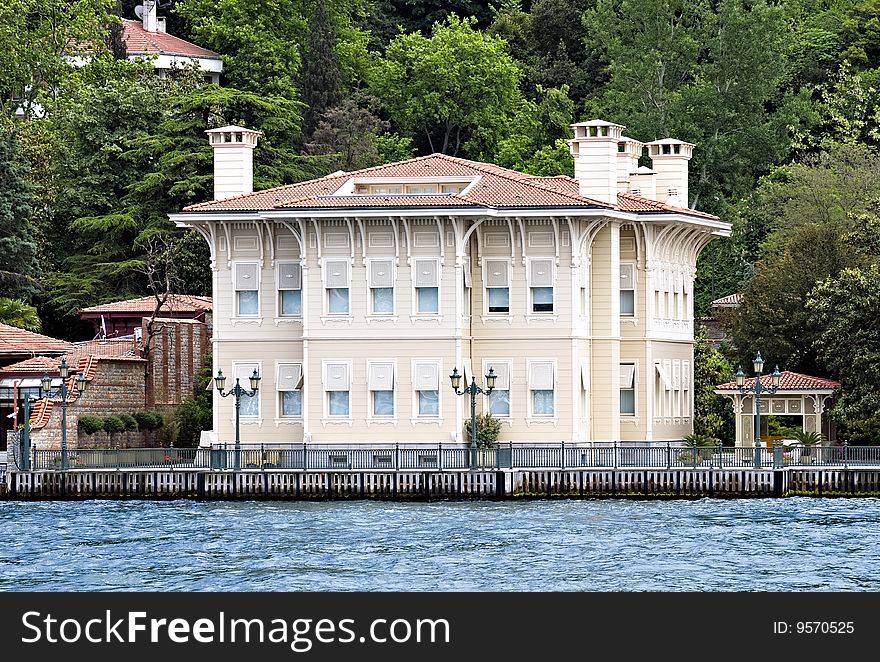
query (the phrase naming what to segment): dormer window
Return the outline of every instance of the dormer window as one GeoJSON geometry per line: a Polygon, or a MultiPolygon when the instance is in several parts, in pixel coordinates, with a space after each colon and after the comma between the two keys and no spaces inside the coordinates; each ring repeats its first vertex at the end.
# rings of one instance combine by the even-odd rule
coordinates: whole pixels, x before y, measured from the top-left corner
{"type": "Polygon", "coordinates": [[[424,179],[412,178],[402,178],[396,181],[389,178],[376,178],[353,178],[341,186],[333,195],[338,196],[393,196],[442,195],[459,194],[474,184],[481,177],[428,177],[424,179]]]}

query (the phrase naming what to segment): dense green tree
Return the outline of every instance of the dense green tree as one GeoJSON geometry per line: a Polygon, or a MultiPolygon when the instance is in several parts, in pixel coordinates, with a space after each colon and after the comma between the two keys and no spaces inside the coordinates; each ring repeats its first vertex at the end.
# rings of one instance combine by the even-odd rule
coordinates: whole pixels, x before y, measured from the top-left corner
{"type": "Polygon", "coordinates": [[[308,43],[304,54],[301,89],[301,97],[305,107],[303,122],[303,133],[306,140],[310,139],[322,115],[341,101],[341,93],[337,66],[334,51],[336,40],[334,27],[328,16],[324,0],[317,0],[316,6],[310,21],[308,43]]]}
{"type": "Polygon", "coordinates": [[[115,19],[110,12],[115,0],[4,0],[0,5],[0,105],[0,115],[11,116],[18,110],[29,117],[40,113],[47,100],[54,99],[58,88],[75,68],[70,59],[104,50],[107,36],[106,26],[115,19]]]}
{"type": "Polygon", "coordinates": [[[401,35],[392,40],[372,72],[371,89],[384,102],[396,127],[409,134],[427,151],[457,155],[461,150],[473,156],[490,150],[516,110],[520,99],[518,66],[506,52],[503,40],[484,35],[475,28],[473,20],[452,15],[444,22],[435,24],[430,38],[418,33],[401,35]]]}
{"type": "Polygon", "coordinates": [[[17,133],[7,131],[0,134],[0,291],[6,296],[30,298],[36,291],[39,271],[31,224],[35,204],[34,189],[28,178],[29,166],[22,156],[17,133]]]}
{"type": "Polygon", "coordinates": [[[734,376],[733,368],[722,352],[712,346],[707,340],[705,325],[697,324],[695,330],[694,357],[694,432],[719,439],[723,443],[732,443],[735,437],[734,418],[728,402],[713,392],[717,385],[731,381],[734,376]]]}
{"type": "Polygon", "coordinates": [[[857,0],[848,8],[843,17],[842,33],[843,39],[847,46],[843,54],[844,58],[861,68],[880,68],[880,0],[857,0]]]}
{"type": "Polygon", "coordinates": [[[0,322],[9,325],[35,332],[41,331],[42,325],[39,317],[36,308],[18,300],[5,297],[0,297],[0,322]]]}
{"type": "Polygon", "coordinates": [[[381,119],[368,108],[353,99],[346,99],[336,107],[328,109],[319,119],[310,141],[305,147],[308,152],[317,155],[330,155],[332,160],[327,163],[328,171],[342,170],[351,171],[376,165],[382,162],[377,143],[378,136],[388,130],[390,123],[381,119]]]}
{"type": "Polygon", "coordinates": [[[475,25],[481,29],[488,26],[496,7],[500,4],[501,0],[376,0],[367,3],[371,7],[362,17],[363,26],[375,34],[376,43],[385,45],[401,32],[420,32],[426,35],[430,33],[433,25],[438,22],[443,22],[452,14],[463,17],[471,17],[475,19],[475,25]]]}

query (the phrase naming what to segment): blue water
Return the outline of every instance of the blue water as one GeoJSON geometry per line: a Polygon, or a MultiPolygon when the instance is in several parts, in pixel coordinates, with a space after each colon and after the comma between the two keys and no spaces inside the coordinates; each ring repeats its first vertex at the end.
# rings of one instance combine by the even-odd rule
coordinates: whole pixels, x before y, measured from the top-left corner
{"type": "Polygon", "coordinates": [[[778,499],[671,501],[579,500],[508,502],[216,502],[172,501],[0,502],[0,591],[689,591],[880,591],[876,562],[880,541],[880,499],[778,499]]]}

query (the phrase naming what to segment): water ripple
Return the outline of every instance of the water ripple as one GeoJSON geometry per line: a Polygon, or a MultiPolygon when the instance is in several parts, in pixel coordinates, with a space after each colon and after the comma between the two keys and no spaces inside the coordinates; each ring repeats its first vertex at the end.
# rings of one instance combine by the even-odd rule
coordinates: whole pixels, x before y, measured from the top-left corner
{"type": "Polygon", "coordinates": [[[0,502],[0,591],[699,591],[880,591],[880,578],[873,571],[880,534],[880,499],[779,499],[664,501],[586,500],[574,501],[387,503],[383,502],[217,502],[170,501],[0,502]]]}

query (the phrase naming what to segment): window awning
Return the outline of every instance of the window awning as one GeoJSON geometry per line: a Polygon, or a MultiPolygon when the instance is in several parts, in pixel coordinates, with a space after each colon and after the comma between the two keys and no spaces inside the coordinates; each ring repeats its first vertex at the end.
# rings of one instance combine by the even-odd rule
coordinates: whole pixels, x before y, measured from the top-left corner
{"type": "Polygon", "coordinates": [[[654,365],[657,372],[664,386],[665,390],[673,390],[672,384],[669,376],[667,372],[663,366],[659,363],[654,365]]]}

